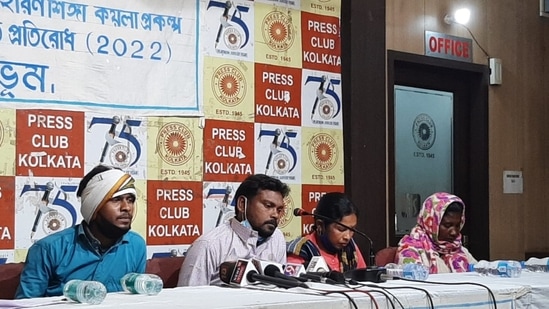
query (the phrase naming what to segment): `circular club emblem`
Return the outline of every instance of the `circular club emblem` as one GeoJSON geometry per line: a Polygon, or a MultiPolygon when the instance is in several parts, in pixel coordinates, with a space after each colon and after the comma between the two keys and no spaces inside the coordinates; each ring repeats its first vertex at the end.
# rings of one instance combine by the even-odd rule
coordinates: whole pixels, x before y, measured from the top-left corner
{"type": "Polygon", "coordinates": [[[211,87],[216,98],[222,104],[229,107],[235,106],[241,103],[246,93],[246,80],[244,74],[235,66],[226,64],[228,65],[223,65],[216,69],[213,75],[211,87]]]}
{"type": "Polygon", "coordinates": [[[436,133],[436,129],[435,124],[432,118],[428,115],[423,113],[418,115],[415,119],[413,123],[412,132],[413,137],[417,147],[423,150],[427,150],[431,148],[435,141],[436,133]]]}
{"type": "Polygon", "coordinates": [[[111,164],[116,167],[122,169],[129,167],[131,156],[129,149],[130,148],[126,146],[121,144],[115,144],[110,150],[110,156],[109,156],[111,164]]]}
{"type": "Polygon", "coordinates": [[[282,175],[284,175],[288,173],[290,167],[290,163],[289,159],[286,154],[281,153],[277,153],[274,157],[273,161],[274,163],[274,170],[277,174],[282,175]]]}
{"type": "Polygon", "coordinates": [[[293,28],[292,20],[290,15],[279,11],[273,11],[268,13],[263,20],[261,31],[265,42],[272,50],[279,52],[288,50],[292,45],[295,38],[293,28]]]}
{"type": "Polygon", "coordinates": [[[284,198],[284,202],[285,206],[284,212],[279,219],[279,228],[283,228],[287,226],[291,221],[293,216],[294,203],[292,198],[288,194],[288,196],[284,198]]]}
{"type": "Polygon", "coordinates": [[[177,166],[182,165],[190,160],[194,151],[195,142],[194,141],[194,137],[190,129],[184,125],[180,123],[171,122],[166,124],[159,130],[156,141],[156,151],[162,160],[168,164],[177,166]]]}
{"type": "Polygon", "coordinates": [[[225,45],[231,50],[235,50],[239,49],[242,43],[242,36],[240,32],[234,27],[226,27],[223,36],[225,45]]]}
{"type": "Polygon", "coordinates": [[[329,120],[333,118],[334,116],[335,111],[334,106],[331,100],[326,98],[324,98],[320,100],[319,104],[320,116],[325,120],[329,120]]]}
{"type": "Polygon", "coordinates": [[[48,212],[47,212],[44,219],[43,220],[43,229],[46,234],[49,234],[65,229],[66,225],[66,220],[64,216],[60,213],[56,211],[50,211],[48,212]]]}
{"type": "Polygon", "coordinates": [[[330,170],[334,167],[338,160],[338,147],[336,142],[334,138],[328,134],[324,133],[321,133],[314,135],[309,143],[308,148],[309,159],[313,166],[320,171],[326,172],[330,170]]]}

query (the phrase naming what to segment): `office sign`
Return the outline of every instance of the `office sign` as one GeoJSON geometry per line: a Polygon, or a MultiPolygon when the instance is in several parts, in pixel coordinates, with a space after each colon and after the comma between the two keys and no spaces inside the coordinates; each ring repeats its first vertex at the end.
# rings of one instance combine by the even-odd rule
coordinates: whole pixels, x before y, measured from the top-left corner
{"type": "Polygon", "coordinates": [[[435,57],[468,62],[472,62],[473,56],[472,40],[440,33],[429,31],[425,31],[425,55],[435,57]]]}

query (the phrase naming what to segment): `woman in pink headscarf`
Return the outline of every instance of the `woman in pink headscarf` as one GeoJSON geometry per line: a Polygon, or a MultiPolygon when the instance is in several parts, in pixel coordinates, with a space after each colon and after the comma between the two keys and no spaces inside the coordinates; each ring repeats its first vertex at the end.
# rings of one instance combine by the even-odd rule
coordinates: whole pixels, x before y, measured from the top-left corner
{"type": "Polygon", "coordinates": [[[411,230],[410,234],[405,236],[400,240],[396,256],[396,262],[400,264],[411,263],[420,263],[429,267],[431,273],[466,272],[470,264],[476,263],[476,260],[462,244],[460,232],[465,222],[465,206],[462,200],[458,197],[449,193],[439,192],[428,197],[424,202],[417,219],[417,225],[411,230]]]}

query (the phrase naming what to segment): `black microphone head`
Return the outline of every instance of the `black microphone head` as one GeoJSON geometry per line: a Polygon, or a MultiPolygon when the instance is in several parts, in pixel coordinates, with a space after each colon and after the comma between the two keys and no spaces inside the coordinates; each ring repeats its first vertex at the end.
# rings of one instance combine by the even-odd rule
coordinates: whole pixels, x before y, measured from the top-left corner
{"type": "Polygon", "coordinates": [[[246,278],[248,282],[253,283],[257,282],[258,281],[256,276],[259,276],[259,273],[257,271],[253,270],[251,271],[250,271],[246,274],[246,278]]]}
{"type": "Polygon", "coordinates": [[[280,273],[280,271],[278,267],[274,265],[270,264],[271,265],[267,265],[264,269],[263,272],[265,275],[275,277],[276,275],[276,274],[280,273]]]}
{"type": "Polygon", "coordinates": [[[359,268],[345,272],[345,277],[352,280],[359,281],[365,281],[377,283],[386,281],[386,276],[382,276],[382,274],[386,274],[386,269],[382,267],[378,268],[359,268]]]}
{"type": "Polygon", "coordinates": [[[295,208],[293,211],[294,216],[304,216],[311,215],[313,214],[309,213],[306,211],[300,208],[295,208]]]}
{"type": "Polygon", "coordinates": [[[227,284],[231,283],[232,272],[233,273],[237,262],[233,262],[227,261],[221,264],[219,268],[219,276],[221,281],[227,284]]]}
{"type": "Polygon", "coordinates": [[[333,280],[337,283],[345,284],[346,282],[345,276],[343,273],[336,271],[329,271],[326,276],[328,278],[333,280]]]}
{"type": "Polygon", "coordinates": [[[243,286],[249,285],[252,281],[253,282],[257,280],[252,275],[258,273],[256,268],[250,260],[240,259],[236,261],[227,261],[222,263],[219,268],[219,277],[221,281],[230,285],[243,286]]]}

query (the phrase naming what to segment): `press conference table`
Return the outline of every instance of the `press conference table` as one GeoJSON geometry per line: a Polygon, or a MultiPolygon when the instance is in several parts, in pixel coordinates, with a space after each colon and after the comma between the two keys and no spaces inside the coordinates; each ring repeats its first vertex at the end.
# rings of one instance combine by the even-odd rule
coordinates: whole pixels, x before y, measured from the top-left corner
{"type": "MultiPolygon", "coordinates": [[[[11,301],[0,301],[0,309],[7,305],[24,307],[29,302],[34,302],[38,306],[40,301],[49,308],[127,308],[137,309],[144,308],[194,308],[231,309],[235,308],[288,309],[317,309],[354,308],[347,298],[342,294],[319,295],[312,289],[295,288],[291,289],[267,289],[206,286],[202,287],[188,287],[165,289],[157,296],[135,295],[123,293],[109,293],[101,305],[89,305],[91,306],[64,301],[59,301],[61,297],[11,301]]],[[[498,308],[549,308],[549,273],[523,273],[520,278],[503,278],[481,277],[474,273],[431,275],[427,280],[445,283],[468,282],[479,283],[488,286],[495,296],[498,308]]],[[[411,289],[409,287],[421,288],[427,290],[433,301],[435,308],[494,308],[488,292],[485,288],[474,285],[449,285],[392,280],[380,284],[368,283],[384,288],[398,299],[404,308],[431,308],[425,292],[411,289]]],[[[375,304],[367,294],[359,291],[345,292],[352,298],[359,308],[376,308],[375,304]]],[[[384,295],[377,288],[363,287],[359,289],[369,291],[376,301],[379,308],[393,308],[384,295]]],[[[336,291],[350,291],[346,287],[318,284],[311,284],[311,288],[336,291]]],[[[394,300],[395,308],[403,308],[394,300]]]]}

